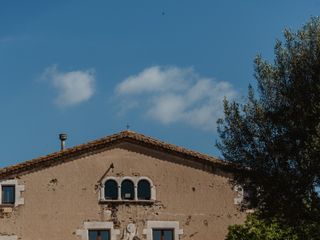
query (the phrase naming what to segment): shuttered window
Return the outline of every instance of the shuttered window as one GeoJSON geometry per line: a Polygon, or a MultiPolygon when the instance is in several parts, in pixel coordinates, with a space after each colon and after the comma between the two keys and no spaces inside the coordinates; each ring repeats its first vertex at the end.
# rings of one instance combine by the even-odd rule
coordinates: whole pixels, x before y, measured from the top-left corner
{"type": "Polygon", "coordinates": [[[89,240],[110,240],[110,231],[108,230],[89,230],[89,240]]]}
{"type": "Polygon", "coordinates": [[[14,204],[15,202],[15,186],[9,185],[11,186],[2,185],[1,187],[2,195],[2,199],[1,203],[4,204],[14,204]]]}
{"type": "Polygon", "coordinates": [[[174,240],[174,230],[172,229],[153,229],[153,240],[174,240]]]}

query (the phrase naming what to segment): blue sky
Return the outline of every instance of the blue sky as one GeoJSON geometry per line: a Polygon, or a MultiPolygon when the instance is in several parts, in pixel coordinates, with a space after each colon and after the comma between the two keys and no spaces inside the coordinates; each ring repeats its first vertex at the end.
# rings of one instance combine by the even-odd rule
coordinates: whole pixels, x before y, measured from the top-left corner
{"type": "Polygon", "coordinates": [[[297,1],[293,0],[263,1],[252,0],[240,1],[193,1],[189,0],[179,1],[138,1],[109,1],[105,0],[83,1],[39,1],[31,0],[27,1],[3,0],[0,4],[0,101],[1,112],[0,167],[30,159],[59,150],[58,134],[65,131],[69,136],[67,146],[72,146],[124,130],[128,122],[132,130],[175,144],[213,155],[220,156],[214,145],[217,138],[215,122],[221,114],[221,101],[223,97],[238,98],[245,95],[249,83],[254,84],[253,69],[253,58],[260,52],[264,58],[272,61],[275,39],[282,39],[283,28],[297,29],[311,17],[319,15],[320,5],[319,0],[297,1]]]}

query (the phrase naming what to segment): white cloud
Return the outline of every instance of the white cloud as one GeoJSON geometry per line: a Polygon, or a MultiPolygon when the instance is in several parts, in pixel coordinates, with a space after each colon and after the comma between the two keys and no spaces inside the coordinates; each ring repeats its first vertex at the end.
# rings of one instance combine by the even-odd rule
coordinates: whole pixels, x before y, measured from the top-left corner
{"type": "Polygon", "coordinates": [[[90,70],[80,71],[82,70],[67,72],[59,72],[56,66],[51,66],[45,70],[43,77],[50,80],[53,86],[57,91],[58,94],[55,100],[56,104],[61,107],[68,107],[76,105],[80,103],[89,100],[93,95],[95,90],[94,86],[95,82],[94,70],[90,70]]]}
{"type": "Polygon", "coordinates": [[[193,73],[192,69],[181,69],[172,67],[172,68],[163,69],[158,66],[154,66],[146,69],[137,75],[131,76],[126,79],[121,83],[117,87],[116,91],[120,94],[128,95],[131,94],[137,94],[145,92],[163,92],[169,90],[182,90],[188,88],[185,84],[186,79],[188,79],[193,73]]]}
{"type": "Polygon", "coordinates": [[[223,106],[222,101],[224,97],[231,99],[236,97],[237,93],[231,84],[225,81],[217,81],[211,78],[202,78],[191,68],[166,67],[154,66],[144,70],[138,74],[127,78],[116,87],[116,92],[118,96],[124,98],[123,103],[125,105],[131,102],[138,102],[135,107],[146,110],[146,115],[164,124],[177,123],[185,123],[204,130],[216,130],[216,120],[223,115],[223,106]]]}

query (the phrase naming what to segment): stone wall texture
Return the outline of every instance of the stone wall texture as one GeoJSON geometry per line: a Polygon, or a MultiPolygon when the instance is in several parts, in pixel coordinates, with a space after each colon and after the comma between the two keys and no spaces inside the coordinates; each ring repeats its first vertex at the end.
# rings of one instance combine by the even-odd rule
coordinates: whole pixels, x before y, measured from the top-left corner
{"type": "Polygon", "coordinates": [[[148,221],[177,221],[184,234],[179,235],[179,239],[220,240],[224,239],[229,225],[243,222],[245,214],[239,211],[239,207],[233,203],[237,193],[232,188],[229,182],[231,175],[220,171],[209,172],[200,164],[154,150],[128,143],[124,143],[97,153],[87,155],[58,165],[22,175],[17,178],[19,184],[26,188],[22,194],[25,204],[14,207],[11,211],[0,211],[0,240],[2,235],[14,235],[23,240],[68,240],[83,239],[76,233],[84,229],[85,222],[112,222],[114,228],[120,233],[116,239],[125,239],[124,230],[129,223],[135,223],[137,235],[140,239],[147,239],[143,233],[148,221]],[[143,176],[150,178],[156,189],[156,201],[152,203],[99,203],[100,185],[99,181],[104,175],[117,177],[126,176],[132,177],[143,176]],[[109,169],[112,163],[114,168],[109,169]]]}

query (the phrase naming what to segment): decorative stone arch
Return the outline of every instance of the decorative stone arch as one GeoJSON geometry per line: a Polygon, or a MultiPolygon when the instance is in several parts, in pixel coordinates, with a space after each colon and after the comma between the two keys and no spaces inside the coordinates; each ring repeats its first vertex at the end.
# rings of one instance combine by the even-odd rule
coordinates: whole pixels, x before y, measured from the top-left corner
{"type": "Polygon", "coordinates": [[[138,184],[140,180],[145,180],[149,182],[150,184],[151,192],[151,196],[150,200],[151,200],[155,201],[156,199],[156,189],[154,185],[152,180],[150,178],[143,176],[141,177],[139,177],[137,181],[136,185],[138,188],[138,184]]]}
{"type": "MultiPolygon", "coordinates": [[[[132,200],[136,201],[138,200],[137,195],[137,179],[136,177],[132,177],[126,176],[121,178],[120,190],[120,194],[123,194],[122,193],[122,183],[127,180],[132,182],[133,184],[134,195],[134,199],[132,200]]],[[[123,201],[124,199],[123,200],[121,195],[120,196],[123,201]]],[[[126,199],[125,201],[127,201],[126,199]]],[[[130,201],[129,199],[128,201],[130,201]]]]}
{"type": "Polygon", "coordinates": [[[129,180],[133,182],[135,187],[137,183],[137,177],[123,176],[125,177],[121,177],[119,178],[120,182],[121,183],[126,180],[129,180]]]}
{"type": "Polygon", "coordinates": [[[101,181],[101,185],[99,197],[99,201],[103,201],[101,202],[108,201],[137,201],[141,202],[146,201],[148,202],[157,200],[156,199],[156,189],[154,185],[152,180],[148,177],[143,176],[139,177],[133,177],[129,176],[119,177],[107,176],[109,177],[106,177],[101,181]],[[133,182],[134,186],[134,199],[132,200],[123,200],[121,197],[121,185],[124,180],[129,180],[133,182]],[[109,180],[113,180],[117,182],[118,186],[118,199],[115,200],[105,199],[105,183],[109,180]],[[138,197],[138,182],[141,180],[147,180],[150,184],[151,192],[151,196],[150,200],[139,200],[138,197]]]}
{"type": "Polygon", "coordinates": [[[111,180],[113,180],[117,182],[119,186],[120,181],[121,183],[121,178],[119,177],[107,176],[109,177],[104,178],[101,182],[102,185],[104,185],[106,181],[111,180]]]}
{"type": "Polygon", "coordinates": [[[76,231],[76,235],[80,237],[83,240],[89,240],[89,230],[97,230],[95,229],[104,230],[109,230],[110,232],[110,240],[116,240],[119,238],[116,236],[120,235],[120,230],[118,229],[114,229],[114,225],[113,222],[103,222],[93,221],[91,222],[84,222],[83,227],[82,229],[77,229],[76,231]]]}
{"type": "Polygon", "coordinates": [[[175,240],[179,240],[179,235],[182,235],[183,233],[183,229],[180,229],[179,226],[179,222],[177,221],[147,221],[147,228],[145,229],[143,229],[143,235],[146,235],[146,239],[149,240],[153,240],[153,229],[173,229],[174,231],[174,238],[175,240]]]}
{"type": "Polygon", "coordinates": [[[101,183],[100,193],[99,200],[101,201],[105,201],[108,199],[105,199],[105,183],[109,180],[113,180],[117,182],[118,188],[118,199],[116,200],[120,200],[121,198],[121,178],[117,177],[114,177],[110,176],[112,177],[107,177],[102,180],[101,183]]]}

